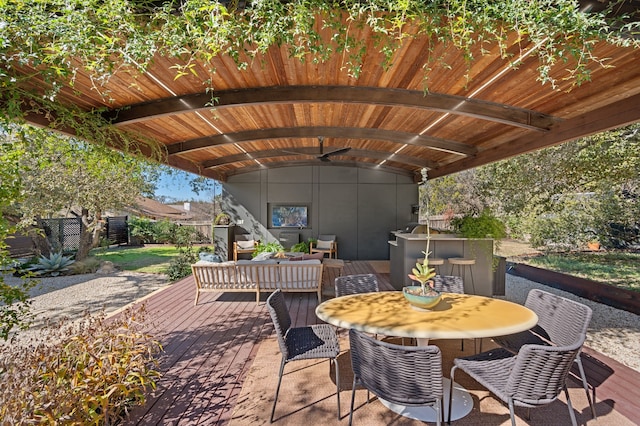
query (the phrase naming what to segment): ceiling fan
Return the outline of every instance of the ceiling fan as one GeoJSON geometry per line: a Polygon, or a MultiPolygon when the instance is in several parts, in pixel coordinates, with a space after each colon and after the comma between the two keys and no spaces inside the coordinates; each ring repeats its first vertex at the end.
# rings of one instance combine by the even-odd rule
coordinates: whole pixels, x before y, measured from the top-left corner
{"type": "MultiPolygon", "coordinates": [[[[339,155],[348,152],[352,147],[340,148],[332,151],[324,152],[324,136],[318,136],[319,148],[319,153],[315,154],[310,154],[312,155],[316,155],[316,158],[324,162],[330,162],[330,156],[339,155]]],[[[299,155],[310,155],[308,152],[298,151],[282,150],[282,151],[290,154],[299,155]]]]}

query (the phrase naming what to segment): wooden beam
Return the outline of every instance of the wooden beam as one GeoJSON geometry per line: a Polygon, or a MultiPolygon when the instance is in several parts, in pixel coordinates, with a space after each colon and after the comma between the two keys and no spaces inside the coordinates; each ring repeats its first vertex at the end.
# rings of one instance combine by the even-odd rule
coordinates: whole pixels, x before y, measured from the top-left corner
{"type": "Polygon", "coordinates": [[[542,136],[529,134],[505,144],[483,151],[475,156],[462,159],[434,169],[429,171],[429,178],[443,176],[512,157],[583,137],[626,126],[640,121],[640,93],[593,111],[588,112],[556,124],[551,130],[542,136]]]}
{"type": "Polygon", "coordinates": [[[381,129],[346,127],[300,127],[278,128],[249,130],[233,133],[214,135],[176,143],[167,146],[167,151],[170,156],[182,154],[191,151],[206,148],[212,146],[260,140],[295,138],[314,138],[320,136],[345,139],[358,139],[381,140],[404,144],[415,145],[465,156],[474,155],[478,152],[476,148],[460,142],[411,133],[381,129]]]}
{"type": "MultiPolygon", "coordinates": [[[[429,160],[420,159],[415,157],[379,151],[351,149],[350,151],[341,155],[346,157],[365,158],[377,160],[387,160],[406,164],[421,168],[426,167],[430,169],[437,167],[439,164],[429,160]]],[[[204,161],[200,165],[203,169],[214,168],[224,166],[238,162],[254,159],[295,156],[296,155],[279,149],[257,151],[221,157],[211,160],[204,161]]],[[[303,147],[294,149],[304,156],[319,156],[320,154],[317,147],[303,147]]]]}
{"type": "Polygon", "coordinates": [[[124,125],[152,119],[162,116],[179,114],[207,109],[272,104],[315,103],[358,103],[387,106],[419,108],[457,115],[468,116],[518,127],[542,131],[546,131],[559,120],[543,113],[502,104],[457,96],[404,89],[350,86],[278,86],[222,91],[212,93],[200,93],[166,98],[105,112],[103,116],[116,125],[124,125]]]}

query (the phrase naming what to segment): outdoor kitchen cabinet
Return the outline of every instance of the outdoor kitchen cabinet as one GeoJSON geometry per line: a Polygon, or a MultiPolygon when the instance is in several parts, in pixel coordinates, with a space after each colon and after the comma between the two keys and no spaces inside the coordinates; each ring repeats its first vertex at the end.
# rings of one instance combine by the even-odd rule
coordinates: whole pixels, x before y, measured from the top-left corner
{"type": "MultiPolygon", "coordinates": [[[[471,266],[475,290],[475,294],[486,296],[494,296],[493,245],[493,239],[475,239],[461,238],[451,234],[431,234],[429,251],[432,257],[445,259],[445,264],[435,269],[444,275],[450,275],[451,266],[446,260],[453,257],[463,257],[476,259],[475,265],[471,266]]],[[[407,285],[412,285],[412,280],[408,277],[418,258],[423,258],[427,240],[427,234],[395,233],[395,240],[389,240],[390,256],[390,270],[391,284],[398,290],[407,285]]],[[[467,269],[464,284],[466,293],[473,293],[472,289],[471,276],[467,269]]],[[[456,267],[454,274],[458,273],[456,267]]]]}

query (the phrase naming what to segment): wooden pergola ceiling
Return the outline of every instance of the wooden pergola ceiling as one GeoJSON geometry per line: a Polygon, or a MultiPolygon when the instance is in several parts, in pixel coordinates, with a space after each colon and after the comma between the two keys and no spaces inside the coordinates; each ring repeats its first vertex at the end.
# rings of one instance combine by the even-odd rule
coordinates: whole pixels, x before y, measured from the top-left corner
{"type": "MultiPolygon", "coordinates": [[[[539,83],[534,44],[512,44],[510,60],[501,57],[497,46],[483,45],[486,55],[477,50],[474,62],[468,63],[460,52],[423,37],[407,38],[393,59],[393,66],[385,70],[371,40],[358,79],[348,74],[342,54],[323,63],[303,62],[288,56],[285,47],[274,47],[241,71],[229,57],[219,56],[211,61],[217,73],[209,75],[200,63],[194,67],[195,74],[175,78],[174,65],[183,65],[178,59],[158,57],[151,67],[137,75],[124,72],[112,75],[103,88],[97,89],[90,75],[80,74],[72,88],[64,88],[58,100],[88,111],[107,108],[103,115],[119,128],[151,138],[166,148],[166,164],[222,181],[234,175],[273,168],[296,166],[346,166],[384,170],[421,180],[421,168],[428,168],[430,178],[446,175],[566,141],[640,121],[640,50],[601,44],[595,48],[595,56],[607,59],[607,67],[591,64],[591,81],[572,88],[564,63],[551,71],[559,86],[555,88],[539,83]],[[348,147],[348,151],[320,162],[318,138],[323,137],[326,152],[348,147]],[[441,57],[445,66],[423,69],[428,57],[441,57]],[[205,90],[210,83],[215,89],[213,94],[205,90]]],[[[30,87],[47,87],[35,72],[30,87]]],[[[353,37],[368,38],[365,30],[353,29],[353,37]]],[[[42,117],[32,117],[32,122],[42,124],[42,117]]]]}

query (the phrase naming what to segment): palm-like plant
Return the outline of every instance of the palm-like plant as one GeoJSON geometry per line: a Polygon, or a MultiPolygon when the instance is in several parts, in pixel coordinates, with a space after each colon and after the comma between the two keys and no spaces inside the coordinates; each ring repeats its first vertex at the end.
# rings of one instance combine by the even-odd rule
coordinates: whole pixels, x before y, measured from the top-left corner
{"type": "Polygon", "coordinates": [[[65,256],[60,252],[52,253],[48,258],[44,256],[40,256],[37,264],[35,264],[28,269],[39,275],[44,275],[57,276],[69,270],[69,266],[75,262],[71,257],[65,256]]]}

